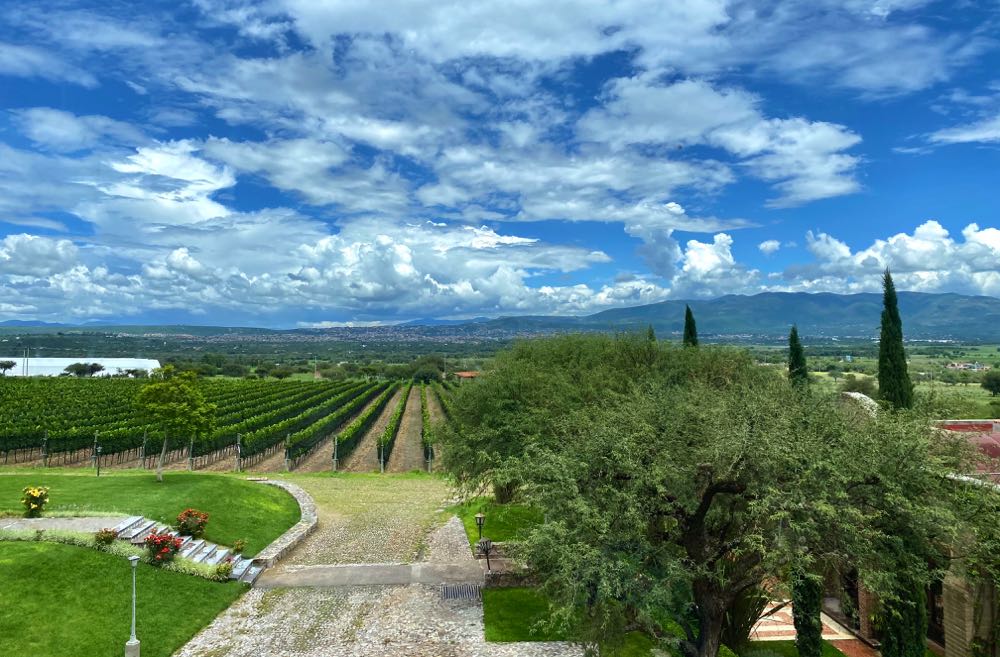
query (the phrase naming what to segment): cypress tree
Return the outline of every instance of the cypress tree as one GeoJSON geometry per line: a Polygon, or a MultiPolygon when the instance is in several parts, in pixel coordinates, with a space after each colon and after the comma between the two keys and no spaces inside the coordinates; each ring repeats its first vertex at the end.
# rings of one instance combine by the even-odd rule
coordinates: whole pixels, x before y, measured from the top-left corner
{"type": "Polygon", "coordinates": [[[909,377],[903,343],[902,322],[899,314],[897,297],[890,271],[886,269],[883,279],[884,294],[879,349],[878,374],[879,396],[896,408],[913,408],[913,386],[909,377]]]}
{"type": "Polygon", "coordinates": [[[883,608],[881,650],[883,657],[925,657],[926,641],[928,623],[926,605],[926,591],[921,582],[912,581],[907,583],[903,591],[903,599],[886,602],[883,608]]]}
{"type": "Polygon", "coordinates": [[[793,621],[796,632],[796,646],[800,657],[821,657],[823,643],[821,613],[822,609],[823,587],[822,581],[819,577],[810,576],[797,567],[793,570],[792,579],[792,603],[793,621]]]}
{"type": "Polygon", "coordinates": [[[654,329],[650,323],[647,328],[646,338],[650,342],[656,342],[656,337],[654,329]]]}
{"type": "Polygon", "coordinates": [[[793,325],[789,335],[789,347],[788,376],[793,385],[805,387],[808,383],[808,371],[804,351],[798,336],[797,326],[793,325]]]}
{"type": "Polygon", "coordinates": [[[698,345],[698,339],[696,326],[694,317],[690,307],[686,304],[683,340],[684,346],[697,347],[698,345]]]}

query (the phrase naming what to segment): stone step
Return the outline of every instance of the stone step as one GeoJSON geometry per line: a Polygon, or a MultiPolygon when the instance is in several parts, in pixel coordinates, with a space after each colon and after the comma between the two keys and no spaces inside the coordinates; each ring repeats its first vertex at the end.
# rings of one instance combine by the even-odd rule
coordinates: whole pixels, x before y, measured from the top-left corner
{"type": "Polygon", "coordinates": [[[118,524],[112,529],[121,537],[126,532],[131,529],[144,520],[143,516],[130,516],[118,524]]]}
{"type": "Polygon", "coordinates": [[[252,585],[259,576],[263,570],[262,566],[255,565],[251,564],[250,568],[239,578],[239,581],[252,585]]]}
{"type": "Polygon", "coordinates": [[[201,549],[189,557],[192,561],[200,563],[206,563],[209,558],[212,557],[218,548],[215,544],[206,542],[201,549]]]}
{"type": "Polygon", "coordinates": [[[207,559],[204,562],[210,565],[217,565],[226,559],[229,555],[229,549],[221,549],[217,548],[215,553],[207,559]]]}
{"type": "Polygon", "coordinates": [[[192,554],[200,550],[203,546],[205,542],[203,539],[192,540],[180,553],[180,557],[189,558],[192,554]]]}
{"type": "Polygon", "coordinates": [[[233,563],[233,570],[230,578],[239,580],[249,569],[252,565],[252,561],[243,558],[239,556],[236,556],[233,563]]]}
{"type": "Polygon", "coordinates": [[[156,521],[144,520],[141,522],[137,523],[123,534],[119,537],[134,543],[141,543],[145,535],[149,533],[156,524],[156,521]]]}

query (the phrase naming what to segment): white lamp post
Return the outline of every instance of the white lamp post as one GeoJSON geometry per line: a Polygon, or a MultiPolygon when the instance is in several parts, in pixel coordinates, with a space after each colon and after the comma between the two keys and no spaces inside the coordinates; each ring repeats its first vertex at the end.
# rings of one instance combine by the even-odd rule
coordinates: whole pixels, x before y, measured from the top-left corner
{"type": "Polygon", "coordinates": [[[140,642],[136,636],[136,573],[138,562],[141,560],[139,556],[133,555],[128,558],[132,568],[132,609],[131,632],[130,638],[125,645],[125,657],[140,657],[140,642]]]}

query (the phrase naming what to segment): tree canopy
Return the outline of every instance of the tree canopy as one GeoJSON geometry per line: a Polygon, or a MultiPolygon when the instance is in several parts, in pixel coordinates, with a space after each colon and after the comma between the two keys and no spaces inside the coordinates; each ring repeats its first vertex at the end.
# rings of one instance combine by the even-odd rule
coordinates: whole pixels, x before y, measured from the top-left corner
{"type": "Polygon", "coordinates": [[[203,436],[210,432],[214,426],[216,406],[207,402],[196,384],[197,376],[193,371],[177,372],[171,364],[152,372],[148,382],[143,385],[136,398],[136,407],[141,417],[168,436],[195,439],[203,436]]]}
{"type": "MultiPolygon", "coordinates": [[[[1000,395],[1000,372],[996,371],[991,371],[984,374],[981,384],[981,387],[991,393],[993,397],[1000,395]]],[[[0,367],[2,367],[2,363],[0,363],[0,367]]]]}
{"type": "Polygon", "coordinates": [[[957,537],[969,497],[984,494],[955,482],[948,475],[972,471],[973,454],[963,439],[935,434],[927,418],[916,412],[880,413],[872,417],[842,407],[834,396],[805,398],[772,369],[756,366],[744,352],[727,348],[681,349],[635,337],[571,336],[522,343],[500,356],[476,383],[455,392],[451,426],[443,432],[445,465],[467,489],[512,488],[528,503],[544,510],[547,521],[528,531],[512,550],[534,568],[557,607],[556,619],[581,623],[593,636],[603,638],[637,628],[663,638],[674,623],[684,631],[677,648],[690,657],[715,657],[727,616],[746,591],[788,579],[792,564],[814,573],[818,566],[858,569],[867,588],[891,601],[913,582],[929,581],[929,563],[947,564],[946,546],[957,537]]]}

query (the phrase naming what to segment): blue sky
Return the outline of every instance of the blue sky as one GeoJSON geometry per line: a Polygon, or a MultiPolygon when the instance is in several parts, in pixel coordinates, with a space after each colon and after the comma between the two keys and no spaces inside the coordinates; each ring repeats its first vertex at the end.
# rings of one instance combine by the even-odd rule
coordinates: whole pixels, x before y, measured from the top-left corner
{"type": "Polygon", "coordinates": [[[367,3],[311,0],[196,0],[164,3],[50,2],[0,3],[0,319],[99,320],[300,326],[527,313],[579,314],[672,298],[701,298],[766,291],[874,291],[887,265],[901,289],[1000,296],[1000,235],[996,196],[1000,131],[1000,7],[994,2],[932,2],[924,0],[787,0],[782,2],[513,0],[473,3],[442,0],[367,3]]]}

